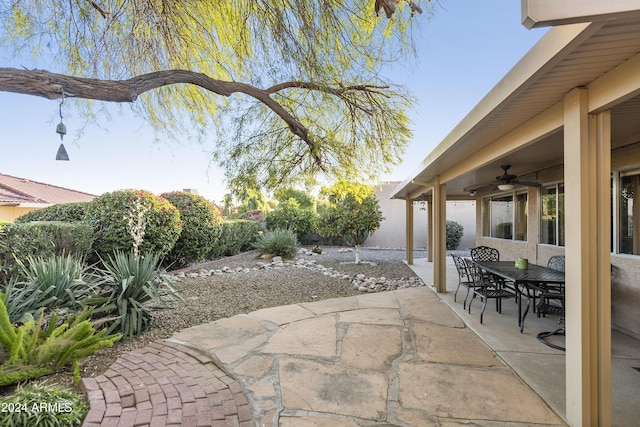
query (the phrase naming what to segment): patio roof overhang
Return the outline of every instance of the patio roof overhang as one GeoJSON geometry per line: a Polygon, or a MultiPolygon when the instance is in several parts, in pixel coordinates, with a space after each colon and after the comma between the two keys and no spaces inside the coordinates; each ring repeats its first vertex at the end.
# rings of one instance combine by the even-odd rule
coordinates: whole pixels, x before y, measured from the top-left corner
{"type": "Polygon", "coordinates": [[[502,173],[500,166],[504,164],[512,165],[509,172],[528,180],[535,180],[539,171],[563,164],[562,108],[565,95],[576,87],[589,87],[589,113],[611,108],[613,128],[612,149],[640,141],[640,53],[640,21],[631,17],[627,20],[605,21],[574,24],[551,28],[541,39],[420,164],[416,172],[396,187],[391,197],[398,199],[422,200],[432,194],[432,185],[436,181],[447,186],[447,199],[458,199],[468,197],[470,188],[495,181],[495,177],[502,173]],[[629,88],[629,79],[620,79],[620,88],[615,87],[617,75],[633,73],[639,76],[629,88]]]}

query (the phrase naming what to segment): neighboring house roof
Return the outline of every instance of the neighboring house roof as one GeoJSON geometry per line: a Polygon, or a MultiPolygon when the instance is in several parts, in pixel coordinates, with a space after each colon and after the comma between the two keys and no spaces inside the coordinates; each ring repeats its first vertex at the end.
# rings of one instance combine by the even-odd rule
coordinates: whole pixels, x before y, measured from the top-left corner
{"type": "Polygon", "coordinates": [[[73,202],[84,202],[93,200],[96,196],[94,195],[53,185],[16,177],[4,174],[0,174],[0,204],[9,204],[22,205],[27,204],[34,205],[49,205],[73,202]]]}

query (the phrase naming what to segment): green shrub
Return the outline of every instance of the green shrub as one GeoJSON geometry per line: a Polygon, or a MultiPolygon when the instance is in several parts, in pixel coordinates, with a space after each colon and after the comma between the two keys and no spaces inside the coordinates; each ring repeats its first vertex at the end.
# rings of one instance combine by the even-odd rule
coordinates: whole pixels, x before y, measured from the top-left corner
{"type": "Polygon", "coordinates": [[[6,396],[0,397],[0,406],[15,409],[2,415],[3,425],[8,427],[13,426],[17,427],[30,426],[65,427],[73,427],[81,425],[87,413],[89,408],[84,395],[69,389],[60,389],[44,382],[38,383],[33,382],[25,385],[19,385],[13,394],[6,396]]]}
{"type": "Polygon", "coordinates": [[[70,203],[58,204],[46,207],[47,208],[33,210],[15,219],[15,223],[23,223],[35,221],[52,221],[75,222],[84,220],[86,209],[89,203],[90,202],[74,202],[70,203]]]}
{"type": "Polygon", "coordinates": [[[44,324],[44,313],[42,313],[38,321],[30,320],[19,326],[12,325],[5,306],[5,295],[0,293],[0,344],[8,357],[0,366],[0,387],[51,374],[60,370],[68,363],[72,365],[75,382],[79,381],[80,377],[77,362],[89,355],[102,348],[111,347],[115,341],[120,340],[121,334],[107,335],[107,330],[96,331],[88,319],[91,314],[90,310],[69,318],[57,327],[58,316],[54,311],[45,329],[44,324]]]}
{"type": "Polygon", "coordinates": [[[446,220],[446,250],[454,250],[458,248],[461,239],[463,234],[463,226],[457,222],[450,220],[446,220]]]}
{"type": "Polygon", "coordinates": [[[299,204],[295,199],[291,198],[280,203],[277,208],[267,214],[266,219],[266,226],[267,230],[285,229],[293,230],[299,239],[305,234],[314,232],[316,228],[317,216],[313,210],[309,209],[302,209],[299,204]]]}
{"type": "Polygon", "coordinates": [[[178,209],[165,199],[144,190],[136,190],[128,189],[103,194],[92,201],[87,208],[86,219],[93,227],[95,237],[94,250],[102,258],[117,251],[129,252],[133,248],[135,252],[146,253],[157,253],[162,257],[172,249],[179,237],[182,226],[178,209]]]}
{"type": "Polygon", "coordinates": [[[222,214],[216,206],[201,196],[193,193],[179,192],[170,192],[161,195],[179,210],[181,219],[183,224],[181,233],[173,248],[167,256],[167,263],[179,267],[185,266],[191,263],[204,260],[214,246],[221,233],[222,214]]]}
{"type": "Polygon", "coordinates": [[[252,249],[255,241],[261,233],[260,223],[252,220],[229,220],[222,223],[221,234],[211,251],[208,258],[213,259],[223,256],[231,256],[252,249]]]}
{"type": "Polygon", "coordinates": [[[60,222],[31,222],[29,223],[18,223],[8,224],[0,228],[0,282],[6,284],[9,277],[17,273],[19,269],[15,259],[25,260],[29,257],[39,256],[44,258],[55,255],[71,254],[83,259],[91,252],[94,239],[92,226],[85,222],[70,223],[60,222]]]}
{"type": "Polygon", "coordinates": [[[150,327],[152,319],[152,311],[167,308],[169,303],[182,299],[177,292],[166,279],[161,276],[158,269],[160,262],[159,255],[149,254],[138,256],[132,252],[124,253],[117,251],[113,256],[109,255],[103,262],[104,268],[97,271],[97,281],[102,291],[99,296],[86,299],[84,303],[96,307],[95,313],[106,317],[109,324],[108,332],[118,331],[126,337],[136,336],[150,327]]]}
{"type": "Polygon", "coordinates": [[[258,237],[253,246],[262,254],[266,254],[290,258],[294,258],[297,252],[299,245],[296,235],[292,230],[271,230],[258,237]]]}

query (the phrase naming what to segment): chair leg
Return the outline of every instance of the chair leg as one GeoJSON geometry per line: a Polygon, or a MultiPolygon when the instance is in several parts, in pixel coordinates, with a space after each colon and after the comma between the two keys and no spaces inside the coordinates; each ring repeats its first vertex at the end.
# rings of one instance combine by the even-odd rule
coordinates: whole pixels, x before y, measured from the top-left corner
{"type": "Polygon", "coordinates": [[[483,323],[483,315],[486,308],[487,302],[488,302],[488,298],[484,297],[486,298],[483,298],[483,304],[480,315],[480,321],[482,325],[483,323]]]}
{"type": "Polygon", "coordinates": [[[471,287],[467,287],[467,290],[463,304],[463,310],[466,309],[466,305],[470,291],[471,287]]]}
{"type": "Polygon", "coordinates": [[[471,307],[472,303],[476,296],[475,291],[469,303],[468,308],[468,312],[470,315],[471,309],[471,307]]]}

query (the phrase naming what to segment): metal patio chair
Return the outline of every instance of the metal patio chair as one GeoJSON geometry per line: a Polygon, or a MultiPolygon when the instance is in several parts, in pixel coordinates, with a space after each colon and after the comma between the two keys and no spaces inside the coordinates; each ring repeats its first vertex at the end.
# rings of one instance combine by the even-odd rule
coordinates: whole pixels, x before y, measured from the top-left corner
{"type": "Polygon", "coordinates": [[[502,280],[495,280],[495,276],[486,274],[473,260],[466,260],[467,266],[470,276],[474,282],[473,291],[473,295],[468,307],[468,311],[470,314],[472,303],[477,295],[483,303],[480,315],[480,321],[483,325],[483,317],[486,306],[489,299],[496,299],[496,311],[501,314],[502,298],[516,298],[517,294],[512,290],[505,287],[502,280]]]}
{"type": "Polygon", "coordinates": [[[471,290],[475,285],[475,283],[471,277],[465,260],[463,257],[456,255],[452,255],[453,260],[457,270],[459,278],[459,282],[454,295],[454,303],[457,299],[457,294],[461,286],[467,289],[465,297],[463,303],[463,309],[466,309],[466,303],[471,290]]]}

